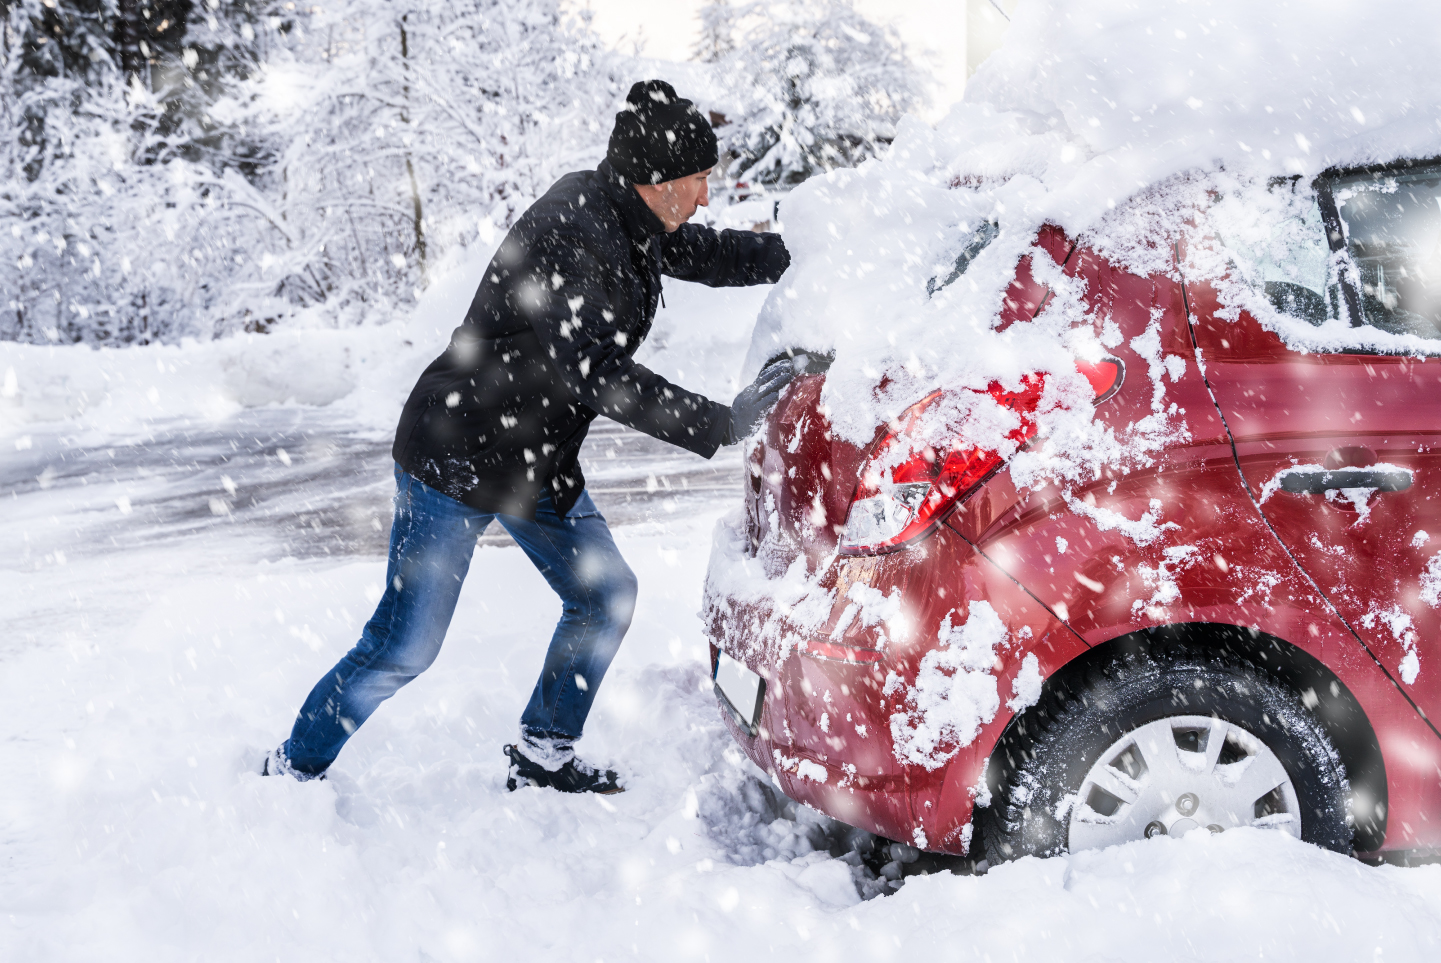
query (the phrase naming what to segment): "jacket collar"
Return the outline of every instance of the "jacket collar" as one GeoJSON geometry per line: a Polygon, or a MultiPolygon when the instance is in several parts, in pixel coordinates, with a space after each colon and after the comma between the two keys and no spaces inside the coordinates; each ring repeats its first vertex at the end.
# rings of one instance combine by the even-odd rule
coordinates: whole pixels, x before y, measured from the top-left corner
{"type": "Polygon", "coordinates": [[[664,222],[651,211],[632,184],[615,170],[606,159],[602,161],[595,172],[606,195],[614,202],[620,213],[623,224],[633,243],[644,245],[652,236],[665,232],[664,222]]]}

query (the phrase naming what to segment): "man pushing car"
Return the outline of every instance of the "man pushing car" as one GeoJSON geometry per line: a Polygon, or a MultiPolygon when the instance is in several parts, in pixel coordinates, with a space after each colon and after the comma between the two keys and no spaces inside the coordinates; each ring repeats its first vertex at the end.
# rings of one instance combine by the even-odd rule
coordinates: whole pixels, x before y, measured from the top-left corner
{"type": "Polygon", "coordinates": [[[596,170],[565,175],[519,219],[497,251],[461,324],[445,352],[424,371],[403,408],[393,448],[397,489],[384,594],[354,647],[316,684],[300,709],[289,739],[267,756],[262,772],[307,780],[323,775],[351,735],[383,702],[435,661],[479,536],[494,519],[508,531],[563,601],[563,611],[520,724],[520,739],[507,747],[510,790],[527,783],[570,792],[620,792],[616,773],[584,764],[573,753],[595,695],[630,623],[638,585],[587,491],[577,456],[591,421],[600,414],[707,458],[749,435],[795,373],[788,361],[768,367],[727,406],[676,386],[632,360],[655,315],[663,274],[716,287],[776,283],[790,258],[779,235],[715,230],[686,222],[707,200],[707,178],[718,159],[716,137],[698,111],[663,81],[635,83],[612,131],[606,158],[596,170]]]}

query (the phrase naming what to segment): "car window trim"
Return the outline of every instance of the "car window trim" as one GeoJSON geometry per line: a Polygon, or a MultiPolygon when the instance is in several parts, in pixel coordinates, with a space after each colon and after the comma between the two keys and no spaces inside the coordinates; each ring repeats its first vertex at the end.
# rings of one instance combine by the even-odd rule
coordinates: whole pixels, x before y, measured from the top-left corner
{"type": "Polygon", "coordinates": [[[1355,272],[1346,244],[1346,233],[1332,190],[1333,181],[1322,174],[1313,184],[1327,238],[1333,257],[1340,252],[1344,254],[1343,266],[1338,279],[1341,289],[1350,327],[1357,328],[1365,326],[1359,295],[1352,281],[1355,272]]]}

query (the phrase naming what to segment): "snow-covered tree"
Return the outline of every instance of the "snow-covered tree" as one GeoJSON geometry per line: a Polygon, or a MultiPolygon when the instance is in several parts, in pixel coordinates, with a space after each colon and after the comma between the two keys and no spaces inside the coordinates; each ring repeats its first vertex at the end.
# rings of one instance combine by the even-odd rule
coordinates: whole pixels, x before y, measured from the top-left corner
{"type": "Polygon", "coordinates": [[[224,184],[228,173],[258,172],[269,149],[227,119],[226,92],[264,53],[256,45],[285,26],[258,18],[284,5],[217,0],[135,4],[127,0],[12,0],[0,7],[0,224],[0,339],[129,343],[191,335],[211,337],[246,282],[255,285],[254,270],[245,255],[257,238],[256,218],[230,205],[224,184]]]}
{"type": "Polygon", "coordinates": [[[319,7],[269,0],[177,0],[136,6],[128,0],[0,0],[0,339],[126,343],[267,329],[309,311],[318,323],[341,324],[388,318],[424,284],[424,269],[453,244],[493,237],[560,174],[598,162],[624,85],[586,21],[563,18],[557,0],[341,0],[319,7]]]}
{"type": "MultiPolygon", "coordinates": [[[[332,38],[324,58],[297,49],[284,67],[275,57],[251,90],[252,102],[268,114],[262,121],[278,134],[293,133],[271,171],[271,267],[287,297],[305,304],[331,300],[346,308],[411,298],[440,252],[457,243],[491,239],[561,174],[599,161],[622,83],[610,70],[611,60],[585,22],[563,18],[557,0],[467,0],[422,4],[353,0],[326,8],[308,28],[332,38]]],[[[258,209],[264,195],[259,188],[251,202],[258,209]]]]}
{"type": "Polygon", "coordinates": [[[771,188],[789,188],[817,172],[859,164],[892,140],[899,117],[923,102],[919,76],[894,31],[866,19],[853,8],[852,0],[786,0],[772,3],[751,3],[734,10],[735,49],[721,60],[721,73],[735,86],[733,96],[744,109],[719,130],[723,150],[733,158],[727,173],[731,179],[771,188]]]}
{"type": "Polygon", "coordinates": [[[727,0],[712,0],[699,9],[700,31],[698,39],[692,51],[692,58],[703,63],[716,63],[725,59],[735,49],[736,19],[740,6],[727,0]]]}

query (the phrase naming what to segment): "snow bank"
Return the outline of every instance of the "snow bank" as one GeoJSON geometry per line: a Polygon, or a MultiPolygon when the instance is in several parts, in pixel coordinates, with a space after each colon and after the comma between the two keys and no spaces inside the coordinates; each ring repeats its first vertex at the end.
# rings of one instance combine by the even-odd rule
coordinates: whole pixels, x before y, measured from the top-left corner
{"type": "Polygon", "coordinates": [[[65,421],[76,428],[116,436],[144,435],[148,423],[168,419],[220,420],[242,409],[270,405],[324,406],[342,402],[362,423],[379,431],[390,430],[416,377],[447,344],[451,329],[460,321],[490,254],[487,250],[449,260],[411,314],[387,324],[341,329],[299,326],[268,334],[243,334],[213,341],[117,348],[0,342],[0,430],[20,431],[27,425],[65,421]]]}
{"type": "MultiPolygon", "coordinates": [[[[885,907],[889,920],[926,920],[926,926],[910,926],[893,958],[956,957],[977,960],[1372,960],[1423,959],[1437,951],[1438,896],[1430,887],[1397,891],[1396,884],[1410,871],[1373,868],[1299,842],[1282,832],[1244,829],[1213,836],[1199,831],[1179,840],[1146,841],[1054,859],[1027,858],[995,868],[983,878],[953,879],[930,877],[913,881],[885,907]],[[1036,908],[1022,917],[1020,907],[1036,908]]],[[[882,944],[881,936],[863,925],[860,939],[876,951],[882,944]]],[[[876,903],[867,903],[857,914],[866,923],[876,903]]]]}
{"type": "MultiPolygon", "coordinates": [[[[378,433],[391,431],[404,401],[424,367],[445,348],[453,328],[461,322],[492,250],[487,247],[461,251],[437,269],[435,279],[411,313],[385,324],[344,329],[292,327],[272,334],[244,334],[214,341],[118,348],[0,342],[0,432],[22,435],[27,425],[64,422],[80,429],[126,436],[143,435],[151,421],[177,418],[220,420],[242,409],[270,405],[335,406],[378,433]]],[[[636,360],[687,387],[728,403],[739,388],[739,371],[754,320],[769,288],[717,289],[666,279],[667,307],[660,310],[636,360]]]]}
{"type": "Polygon", "coordinates": [[[0,945],[7,960],[229,960],[335,958],[374,960],[574,959],[582,945],[590,958],[696,958],[724,941],[729,920],[753,917],[749,901],[762,897],[777,906],[777,933],[795,912],[819,922],[861,899],[852,865],[825,853],[833,822],[776,796],[724,729],[706,673],[706,646],[695,618],[709,516],[671,527],[637,526],[618,533],[621,548],[646,585],[630,634],[601,691],[582,747],[588,758],[618,764],[631,789],[603,800],[536,790],[506,793],[502,743],[512,739],[560,607],[543,579],[515,548],[480,549],[437,666],[391,700],[355,736],[325,783],[259,778],[259,755],[285,736],[308,687],[352,644],[385,578],[383,562],[239,562],[252,536],[240,527],[121,553],[87,552],[45,571],[0,570],[0,594],[10,601],[0,680],[0,767],[9,775],[0,815],[7,869],[0,877],[0,945]]]}
{"type": "Polygon", "coordinates": [[[371,380],[405,345],[399,328],[378,327],[347,330],[288,330],[268,335],[242,334],[224,340],[128,348],[0,344],[0,367],[6,382],[0,393],[0,428],[68,420],[110,433],[140,432],[148,421],[180,417],[217,420],[244,408],[277,404],[328,405],[351,394],[362,379],[371,380]]]}

